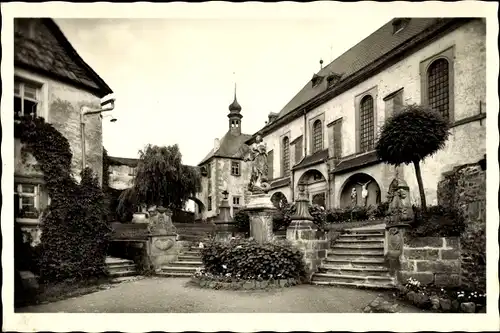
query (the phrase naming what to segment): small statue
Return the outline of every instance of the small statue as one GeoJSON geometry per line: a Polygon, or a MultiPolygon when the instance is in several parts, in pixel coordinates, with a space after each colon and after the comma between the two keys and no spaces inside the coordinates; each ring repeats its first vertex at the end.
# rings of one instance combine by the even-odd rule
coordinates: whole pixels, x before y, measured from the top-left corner
{"type": "Polygon", "coordinates": [[[357,206],[357,191],[355,187],[353,187],[351,191],[351,206],[353,207],[357,206]]]}
{"type": "Polygon", "coordinates": [[[257,135],[255,143],[251,145],[248,155],[243,159],[246,161],[251,161],[252,163],[251,176],[248,188],[252,193],[268,193],[270,186],[268,183],[268,172],[267,149],[266,145],[263,141],[261,136],[257,135]]]}
{"type": "Polygon", "coordinates": [[[162,207],[158,207],[157,210],[158,213],[151,218],[150,231],[154,233],[160,234],[164,234],[175,233],[176,229],[172,222],[171,215],[172,217],[172,213],[169,209],[162,207]]]}
{"type": "Polygon", "coordinates": [[[392,224],[407,223],[413,221],[413,211],[410,200],[409,193],[409,188],[405,181],[400,179],[396,179],[391,183],[390,190],[390,196],[392,201],[390,202],[388,210],[389,215],[388,218],[388,224],[392,224]]]}

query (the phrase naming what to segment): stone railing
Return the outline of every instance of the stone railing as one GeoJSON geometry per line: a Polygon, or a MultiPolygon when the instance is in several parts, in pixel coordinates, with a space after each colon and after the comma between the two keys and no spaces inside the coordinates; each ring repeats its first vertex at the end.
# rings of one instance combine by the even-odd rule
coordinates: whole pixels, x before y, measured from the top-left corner
{"type": "Polygon", "coordinates": [[[433,284],[442,287],[454,287],[460,285],[461,266],[460,257],[460,242],[458,238],[430,237],[418,237],[405,242],[400,260],[401,265],[398,274],[398,281],[403,284],[410,278],[418,280],[422,285],[433,284]]]}

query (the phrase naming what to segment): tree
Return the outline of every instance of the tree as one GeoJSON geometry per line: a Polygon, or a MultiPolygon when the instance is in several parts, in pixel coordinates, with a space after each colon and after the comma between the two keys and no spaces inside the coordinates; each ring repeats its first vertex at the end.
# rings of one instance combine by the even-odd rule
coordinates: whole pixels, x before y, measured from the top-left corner
{"type": "Polygon", "coordinates": [[[377,156],[383,161],[389,164],[396,166],[413,163],[415,169],[420,196],[422,209],[425,211],[427,207],[426,202],[420,167],[420,162],[426,158],[433,155],[439,150],[443,148],[449,136],[449,123],[439,113],[427,107],[415,104],[405,106],[403,110],[386,121],[382,128],[380,137],[376,145],[377,156]]]}
{"type": "Polygon", "coordinates": [[[135,200],[137,204],[154,205],[167,207],[175,209],[182,209],[186,201],[197,192],[201,189],[201,178],[199,172],[196,168],[188,166],[182,164],[182,156],[177,145],[163,147],[147,145],[144,150],[140,151],[140,158],[137,168],[137,172],[132,189],[125,195],[121,197],[121,201],[127,200],[128,202],[135,200]]]}

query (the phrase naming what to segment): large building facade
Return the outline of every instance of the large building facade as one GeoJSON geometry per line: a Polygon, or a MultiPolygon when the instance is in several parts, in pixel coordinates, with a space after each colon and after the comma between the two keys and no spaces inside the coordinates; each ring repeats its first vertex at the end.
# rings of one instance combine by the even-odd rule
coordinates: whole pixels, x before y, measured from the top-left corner
{"type": "MultiPolygon", "coordinates": [[[[97,175],[102,182],[102,158],[103,154],[102,141],[102,121],[98,114],[84,117],[85,129],[85,144],[82,143],[82,130],[80,112],[82,107],[101,108],[101,98],[113,92],[109,87],[80,57],[53,20],[45,19],[24,18],[14,20],[14,118],[15,122],[21,116],[43,117],[45,121],[53,125],[69,142],[73,156],[71,166],[72,175],[78,180],[82,169],[82,147],[85,147],[86,163],[97,175]]],[[[15,210],[16,222],[21,224],[22,228],[32,234],[35,240],[39,237],[40,214],[49,203],[44,177],[33,155],[25,149],[25,145],[15,138],[14,156],[15,210]]]]}
{"type": "MultiPolygon", "coordinates": [[[[423,162],[421,167],[426,197],[429,203],[436,203],[438,182],[444,173],[461,164],[478,162],[486,155],[485,105],[486,91],[486,27],[484,19],[450,18],[397,18],[389,22],[316,73],[301,91],[276,115],[270,115],[270,121],[246,143],[251,145],[257,134],[261,134],[268,148],[272,194],[293,201],[298,182],[305,182],[312,202],[328,208],[345,207],[351,204],[351,192],[354,187],[360,194],[363,185],[368,192],[367,205],[376,204],[385,200],[389,186],[395,175],[395,168],[379,161],[374,148],[380,129],[388,117],[400,111],[403,105],[416,103],[428,105],[448,119],[451,124],[451,135],[443,149],[423,162]]],[[[399,167],[399,173],[409,184],[412,203],[419,204],[420,200],[414,168],[410,165],[399,167]]]]}
{"type": "MultiPolygon", "coordinates": [[[[316,73],[279,113],[270,113],[267,125],[244,142],[247,146],[253,143],[257,135],[261,135],[267,146],[272,200],[276,205],[281,201],[293,202],[298,183],[306,183],[310,201],[326,208],[342,208],[352,204],[351,193],[354,187],[359,195],[364,188],[368,193],[366,204],[358,194],[358,204],[374,205],[386,200],[387,192],[396,172],[396,168],[379,161],[374,148],[381,128],[387,118],[400,111],[404,105],[417,103],[429,106],[450,120],[451,134],[444,148],[420,164],[427,201],[431,204],[437,204],[437,185],[443,174],[458,165],[477,162],[485,157],[486,149],[486,20],[479,18],[395,18],[386,24],[316,73]]],[[[216,155],[218,144],[200,165],[206,168],[209,176],[204,178],[204,192],[197,197],[211,208],[205,216],[214,216],[223,190],[227,190],[231,196],[243,196],[249,179],[249,167],[235,154],[244,136],[225,135],[222,143],[234,147],[230,154],[216,155]],[[233,163],[239,163],[242,175],[237,178],[231,175],[233,163]]],[[[409,184],[412,203],[419,205],[420,200],[414,168],[409,165],[398,167],[399,175],[409,184]]]]}

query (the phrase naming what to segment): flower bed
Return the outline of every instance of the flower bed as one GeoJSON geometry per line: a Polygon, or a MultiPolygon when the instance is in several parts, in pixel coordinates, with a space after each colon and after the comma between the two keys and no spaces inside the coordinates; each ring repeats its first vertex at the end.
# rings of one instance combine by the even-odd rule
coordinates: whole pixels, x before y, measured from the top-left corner
{"type": "Polygon", "coordinates": [[[431,310],[438,312],[448,312],[459,313],[457,312],[471,313],[486,312],[486,294],[482,294],[476,291],[463,291],[458,288],[448,289],[441,288],[431,285],[422,287],[419,281],[409,277],[405,285],[399,285],[398,288],[400,298],[409,302],[420,308],[431,310]]]}
{"type": "Polygon", "coordinates": [[[284,279],[270,279],[266,280],[262,279],[243,279],[227,276],[221,276],[213,275],[202,270],[198,270],[191,279],[193,283],[202,288],[221,290],[219,289],[227,290],[263,290],[290,287],[301,283],[299,280],[294,278],[284,279]]]}

